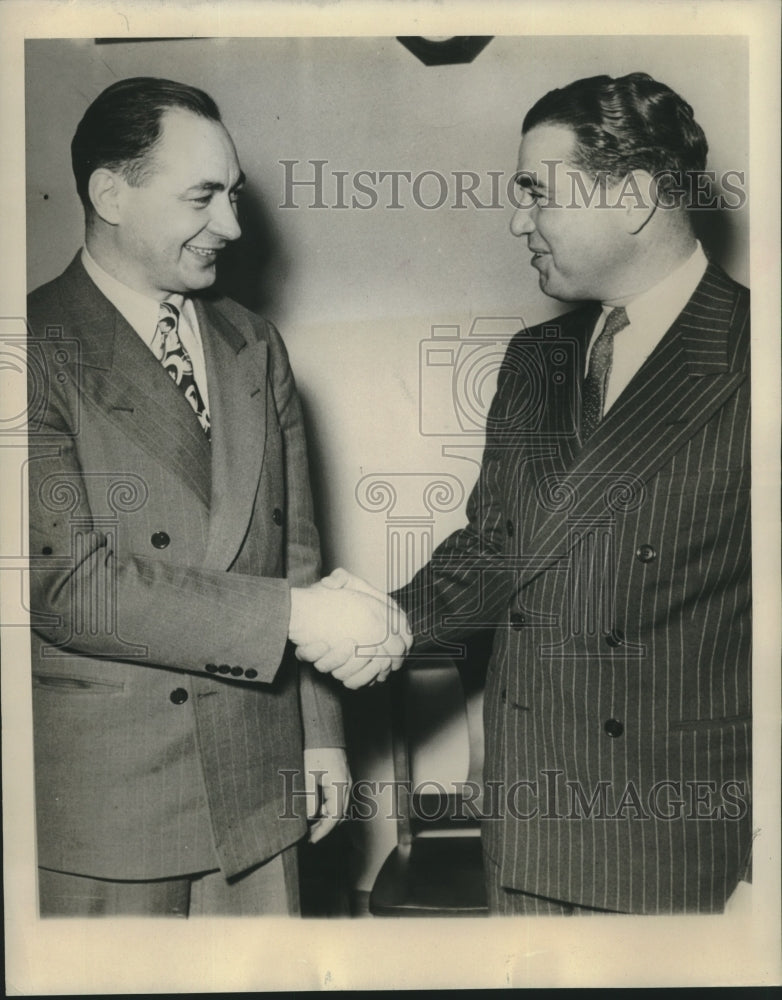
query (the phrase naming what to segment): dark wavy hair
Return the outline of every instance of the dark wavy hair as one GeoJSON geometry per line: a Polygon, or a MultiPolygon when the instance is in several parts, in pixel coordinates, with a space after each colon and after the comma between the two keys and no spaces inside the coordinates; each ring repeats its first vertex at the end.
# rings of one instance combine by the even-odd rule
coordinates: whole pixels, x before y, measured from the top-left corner
{"type": "Polygon", "coordinates": [[[91,104],[78,125],[71,144],[72,167],[79,196],[87,212],[92,211],[88,190],[89,178],[95,170],[102,167],[121,172],[129,184],[137,186],[143,182],[150,169],[150,155],[161,136],[161,119],[164,112],[173,108],[180,108],[214,121],[221,122],[219,109],[211,97],[197,88],[163,78],[135,77],[121,80],[105,89],[91,104]]]}
{"type": "Polygon", "coordinates": [[[598,177],[619,181],[634,169],[646,170],[653,176],[672,172],[682,177],[705,169],[708,146],[702,127],[694,120],[692,107],[670,88],[641,71],[617,78],[604,75],[578,80],[565,87],[550,91],[529,110],[523,121],[522,135],[539,124],[556,124],[570,127],[576,134],[575,166],[598,177]]]}

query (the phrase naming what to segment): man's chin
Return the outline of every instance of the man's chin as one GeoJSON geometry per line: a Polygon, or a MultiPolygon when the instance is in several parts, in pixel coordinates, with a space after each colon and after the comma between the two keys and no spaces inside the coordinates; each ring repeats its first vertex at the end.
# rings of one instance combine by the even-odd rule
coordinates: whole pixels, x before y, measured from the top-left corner
{"type": "Polygon", "coordinates": [[[584,297],[573,293],[574,292],[542,272],[539,273],[539,288],[546,295],[559,301],[568,302],[574,302],[583,301],[584,297]]]}
{"type": "Polygon", "coordinates": [[[549,297],[558,298],[555,290],[551,286],[555,285],[543,271],[539,271],[539,287],[541,291],[549,297]]]}
{"type": "Polygon", "coordinates": [[[183,283],[186,287],[186,291],[191,292],[196,292],[210,287],[215,283],[217,274],[216,267],[214,263],[206,267],[199,268],[197,271],[190,271],[184,278],[183,283]]]}
{"type": "Polygon", "coordinates": [[[550,262],[547,258],[546,264],[542,264],[538,262],[542,258],[533,258],[533,268],[538,272],[538,282],[540,290],[549,296],[556,297],[551,290],[552,286],[551,277],[549,273],[549,266],[550,262]]]}

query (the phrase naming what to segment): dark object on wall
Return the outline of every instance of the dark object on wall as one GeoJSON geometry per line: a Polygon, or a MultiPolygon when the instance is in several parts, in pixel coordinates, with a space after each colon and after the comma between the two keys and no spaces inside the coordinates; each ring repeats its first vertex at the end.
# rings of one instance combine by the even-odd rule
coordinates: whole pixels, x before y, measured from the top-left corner
{"type": "Polygon", "coordinates": [[[494,36],[456,36],[440,40],[415,36],[397,36],[399,42],[427,66],[471,63],[488,44],[494,36]]]}
{"type": "Polygon", "coordinates": [[[137,43],[148,42],[166,42],[187,40],[188,41],[194,40],[194,36],[187,36],[167,37],[159,36],[157,37],[101,37],[93,39],[96,45],[137,43]]]}

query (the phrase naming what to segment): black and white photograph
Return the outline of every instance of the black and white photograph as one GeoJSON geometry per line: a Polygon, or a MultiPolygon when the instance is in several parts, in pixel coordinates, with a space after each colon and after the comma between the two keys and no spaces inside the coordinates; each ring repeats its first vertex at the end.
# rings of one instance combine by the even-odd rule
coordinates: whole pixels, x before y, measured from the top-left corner
{"type": "Polygon", "coordinates": [[[779,10],[767,2],[690,5],[534,4],[379,3],[74,4],[70,23],[55,3],[7,5],[1,98],[15,141],[3,159],[7,240],[2,295],[2,564],[4,879],[8,995],[477,987],[778,985],[780,981],[779,10]]]}

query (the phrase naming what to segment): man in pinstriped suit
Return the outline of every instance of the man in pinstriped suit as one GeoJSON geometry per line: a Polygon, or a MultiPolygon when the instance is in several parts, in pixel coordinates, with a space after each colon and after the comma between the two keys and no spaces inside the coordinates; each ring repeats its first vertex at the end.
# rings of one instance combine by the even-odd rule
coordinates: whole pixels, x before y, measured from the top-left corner
{"type": "MultiPolygon", "coordinates": [[[[523,122],[512,233],[526,239],[542,290],[556,299],[587,303],[551,322],[519,333],[509,344],[490,411],[481,474],[468,504],[468,525],[450,536],[397,598],[410,617],[417,651],[459,641],[479,628],[496,630],[485,692],[486,764],[483,839],[491,913],[720,912],[742,878],[748,880],[751,832],[749,293],[706,257],[691,228],[686,203],[706,162],[707,142],[688,104],[663,84],[639,72],[617,79],[596,76],[548,93],[530,111],[523,122]]],[[[341,570],[332,585],[365,586],[341,570]]]]}
{"type": "MultiPolygon", "coordinates": [[[[28,305],[30,394],[29,403],[30,592],[39,892],[42,915],[138,914],[153,915],[295,913],[298,909],[296,844],[308,831],[317,840],[338,822],[349,784],[337,694],[331,683],[292,656],[292,643],[343,640],[342,628],[362,644],[386,636],[387,603],[362,595],[338,594],[319,585],[319,547],[312,509],[301,410],[284,345],[275,327],[226,298],[202,294],[213,284],[219,250],[240,235],[236,203],[244,179],[233,144],[209,95],[167,79],[133,78],[111,85],[88,107],[71,144],[74,172],[86,219],[86,245],[62,275],[31,294],[28,305]],[[171,370],[191,376],[180,387],[162,366],[172,358],[171,370]],[[326,808],[318,815],[315,783],[319,783],[326,808]]],[[[369,669],[389,670],[406,646],[396,634],[369,669]]]]}

